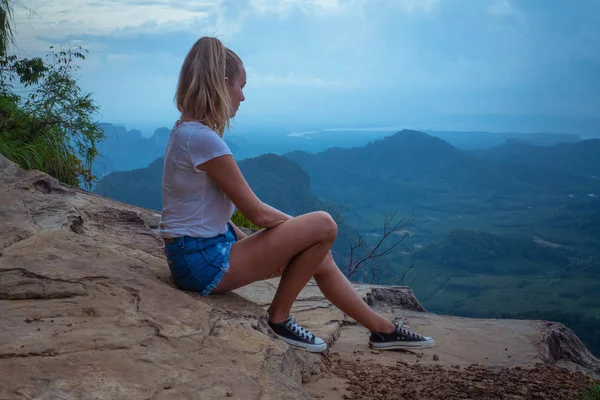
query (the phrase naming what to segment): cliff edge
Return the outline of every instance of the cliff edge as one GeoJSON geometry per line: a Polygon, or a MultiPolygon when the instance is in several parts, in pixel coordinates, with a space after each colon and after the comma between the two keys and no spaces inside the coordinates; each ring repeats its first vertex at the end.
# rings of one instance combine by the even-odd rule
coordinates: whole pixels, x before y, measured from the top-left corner
{"type": "MultiPolygon", "coordinates": [[[[316,285],[312,282],[302,292],[292,310],[299,321],[316,334],[328,340],[330,349],[324,360],[325,372],[311,377],[304,376],[306,390],[315,398],[340,399],[351,398],[355,399],[422,398],[430,399],[463,398],[492,399],[537,398],[569,399],[577,398],[582,388],[590,386],[592,379],[600,379],[600,361],[590,353],[573,331],[562,324],[549,321],[492,319],[478,319],[439,315],[427,312],[408,287],[391,287],[371,285],[355,285],[367,303],[391,320],[401,321],[411,329],[436,339],[436,346],[428,350],[382,352],[368,348],[368,332],[334,307],[324,298],[316,285]]],[[[277,278],[253,284],[236,292],[266,308],[277,286],[277,278]]]]}
{"type": "Polygon", "coordinates": [[[305,288],[293,311],[301,322],[330,342],[330,350],[323,356],[299,352],[272,338],[263,315],[276,287],[276,280],[260,282],[230,294],[203,298],[173,287],[162,251],[162,240],[154,233],[159,216],[152,211],[117,202],[62,184],[42,172],[24,171],[0,155],[0,376],[0,399],[68,399],[72,398],[115,399],[205,399],[412,398],[446,398],[454,393],[468,393],[470,398],[508,398],[552,391],[554,398],[568,398],[591,384],[589,376],[600,376],[600,363],[568,328],[556,323],[541,321],[479,320],[428,314],[408,288],[356,285],[366,301],[389,318],[403,321],[413,329],[436,338],[437,347],[421,352],[375,352],[367,347],[367,332],[326,302],[313,282],[305,288]],[[489,396],[493,387],[498,396],[489,396]]]}

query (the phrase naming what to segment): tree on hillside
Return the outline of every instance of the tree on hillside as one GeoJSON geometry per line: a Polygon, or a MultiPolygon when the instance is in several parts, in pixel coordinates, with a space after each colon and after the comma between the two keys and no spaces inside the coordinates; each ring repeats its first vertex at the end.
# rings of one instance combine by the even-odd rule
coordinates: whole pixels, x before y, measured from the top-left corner
{"type": "Polygon", "coordinates": [[[103,137],[103,132],[92,118],[99,110],[89,93],[84,93],[79,87],[76,80],[76,73],[79,69],[77,61],[85,59],[86,51],[81,48],[61,47],[57,49],[52,46],[45,59],[39,57],[23,58],[8,53],[9,46],[15,39],[11,25],[14,1],[10,0],[0,0],[0,153],[25,168],[41,170],[68,184],[79,186],[82,182],[89,188],[94,177],[91,172],[91,164],[98,153],[96,145],[103,137]]]}

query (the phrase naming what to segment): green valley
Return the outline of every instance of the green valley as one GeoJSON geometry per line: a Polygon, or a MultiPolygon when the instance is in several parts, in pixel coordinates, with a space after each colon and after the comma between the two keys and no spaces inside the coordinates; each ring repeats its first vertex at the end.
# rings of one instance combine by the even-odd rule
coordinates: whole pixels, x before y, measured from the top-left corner
{"type": "MultiPolygon", "coordinates": [[[[576,331],[592,351],[600,353],[600,181],[596,177],[600,168],[600,139],[540,146],[512,141],[498,147],[474,151],[459,150],[441,139],[417,131],[402,131],[393,135],[353,149],[334,148],[320,153],[293,152],[285,155],[304,168],[311,176],[313,189],[318,196],[347,204],[349,210],[348,221],[366,232],[376,235],[382,212],[398,206],[403,214],[413,213],[414,219],[408,230],[410,235],[400,253],[389,262],[397,277],[412,267],[406,278],[424,305],[433,311],[466,316],[530,318],[551,318],[565,322],[576,331]]],[[[389,284],[395,282],[388,277],[379,282],[389,284]]]]}

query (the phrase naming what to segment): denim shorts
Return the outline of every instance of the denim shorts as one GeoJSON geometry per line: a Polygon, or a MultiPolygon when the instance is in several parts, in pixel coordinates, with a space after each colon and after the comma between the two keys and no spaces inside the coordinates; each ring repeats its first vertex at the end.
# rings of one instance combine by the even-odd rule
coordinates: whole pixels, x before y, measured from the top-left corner
{"type": "Polygon", "coordinates": [[[178,287],[185,290],[198,292],[202,296],[208,295],[219,283],[228,270],[231,247],[237,240],[237,236],[232,226],[228,223],[226,233],[209,238],[202,238],[186,236],[166,240],[164,250],[172,277],[178,287]]]}

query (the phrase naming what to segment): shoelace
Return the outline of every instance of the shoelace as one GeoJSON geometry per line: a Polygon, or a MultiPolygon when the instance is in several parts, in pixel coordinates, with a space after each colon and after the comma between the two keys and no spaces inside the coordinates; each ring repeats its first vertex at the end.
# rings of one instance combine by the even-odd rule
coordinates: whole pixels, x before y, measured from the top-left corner
{"type": "Polygon", "coordinates": [[[314,336],[312,333],[296,323],[295,316],[294,318],[291,314],[286,323],[286,324],[294,333],[302,338],[302,339],[307,340],[312,340],[314,336]]]}
{"type": "Polygon", "coordinates": [[[404,328],[402,328],[403,324],[402,323],[398,323],[396,326],[395,331],[401,334],[420,340],[423,340],[423,337],[420,335],[410,331],[404,328]]]}

